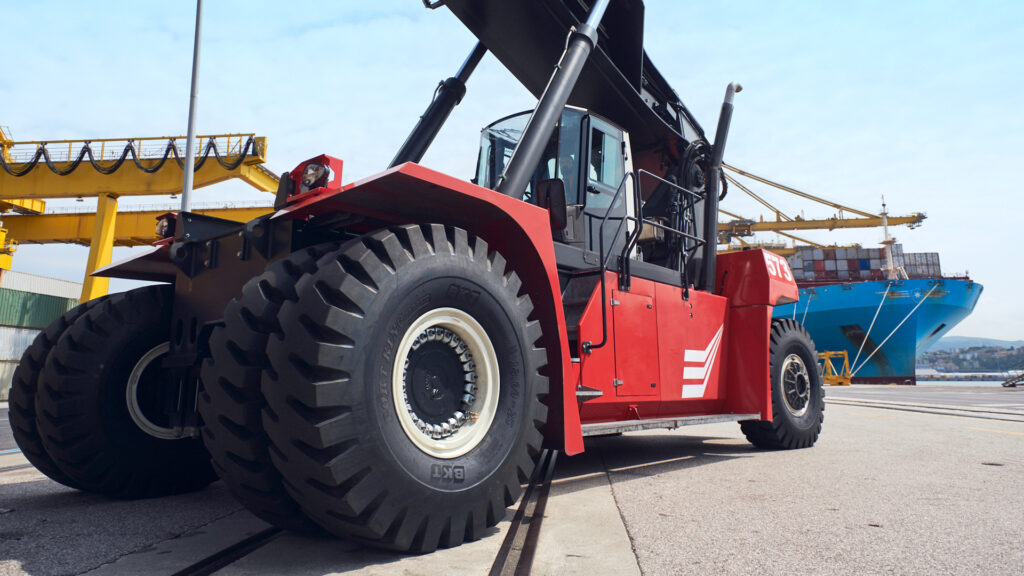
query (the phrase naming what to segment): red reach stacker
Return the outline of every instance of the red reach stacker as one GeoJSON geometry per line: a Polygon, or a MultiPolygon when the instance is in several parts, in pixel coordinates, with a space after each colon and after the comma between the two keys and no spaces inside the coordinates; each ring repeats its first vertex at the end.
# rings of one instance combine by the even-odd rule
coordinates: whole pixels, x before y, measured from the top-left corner
{"type": "Polygon", "coordinates": [[[715,254],[722,157],[738,84],[728,86],[713,143],[644,53],[642,0],[445,0],[425,4],[448,9],[480,40],[456,75],[446,80],[387,170],[371,177],[343,185],[341,160],[321,154],[282,176],[273,214],[241,224],[184,212],[167,216],[157,224],[163,238],[145,253],[98,272],[104,276],[148,280],[157,284],[87,302],[58,319],[29,347],[14,377],[9,419],[24,456],[54,480],[76,488],[130,499],[198,490],[219,477],[248,509],[275,525],[295,530],[320,530],[389,548],[420,552],[475,540],[517,499],[544,446],[572,455],[583,452],[586,436],[734,420],[757,447],[781,449],[811,447],[822,426],[823,394],[814,345],[797,321],[772,319],[773,306],[797,300],[797,289],[785,259],[761,250],[715,254]],[[465,92],[465,81],[488,50],[539,100],[534,110],[505,117],[483,129],[476,176],[467,182],[416,164],[465,92]]]}

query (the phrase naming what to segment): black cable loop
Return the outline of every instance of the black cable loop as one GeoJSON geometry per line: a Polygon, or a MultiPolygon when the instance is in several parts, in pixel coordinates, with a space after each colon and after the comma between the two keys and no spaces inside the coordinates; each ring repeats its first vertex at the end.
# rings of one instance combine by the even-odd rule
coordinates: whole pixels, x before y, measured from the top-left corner
{"type": "MultiPolygon", "coordinates": [[[[57,167],[50,157],[46,142],[39,144],[33,158],[27,163],[8,163],[4,155],[0,153],[0,167],[8,174],[15,177],[21,177],[29,173],[38,165],[40,160],[56,175],[65,176],[74,173],[87,157],[91,166],[98,172],[105,175],[116,173],[130,156],[134,165],[140,170],[148,174],[153,174],[162,168],[169,158],[173,157],[179,168],[184,168],[184,161],[178,153],[175,138],[171,138],[158,162],[151,167],[146,167],[136,148],[134,139],[128,140],[120,156],[110,164],[104,165],[104,160],[95,158],[90,141],[84,141],[76,159],[64,170],[57,167]],[[13,164],[22,164],[21,170],[13,168],[13,164]]],[[[237,169],[246,159],[250,153],[255,153],[255,139],[251,135],[247,140],[237,159],[231,162],[226,161],[221,155],[216,143],[216,138],[210,138],[203,152],[195,164],[194,170],[197,171],[202,167],[212,151],[217,162],[221,167],[229,171],[237,169]]]]}

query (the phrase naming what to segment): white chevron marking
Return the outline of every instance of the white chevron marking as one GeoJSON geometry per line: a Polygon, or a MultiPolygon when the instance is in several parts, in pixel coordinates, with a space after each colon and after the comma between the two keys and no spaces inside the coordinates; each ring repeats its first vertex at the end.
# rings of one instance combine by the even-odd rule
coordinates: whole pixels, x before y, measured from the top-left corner
{"type": "Polygon", "coordinates": [[[704,350],[684,350],[684,362],[691,363],[700,363],[700,366],[694,366],[684,367],[683,380],[702,380],[702,384],[682,384],[682,398],[703,398],[712,371],[717,358],[724,326],[722,326],[704,350]]]}

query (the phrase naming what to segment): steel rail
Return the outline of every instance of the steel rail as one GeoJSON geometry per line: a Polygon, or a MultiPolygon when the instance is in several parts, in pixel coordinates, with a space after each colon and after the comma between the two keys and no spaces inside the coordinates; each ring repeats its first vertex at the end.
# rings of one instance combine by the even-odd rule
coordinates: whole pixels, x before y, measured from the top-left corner
{"type": "Polygon", "coordinates": [[[530,574],[535,554],[557,457],[557,451],[545,449],[539,459],[510,524],[509,530],[497,554],[489,572],[489,576],[517,576],[530,574]],[[519,530],[525,523],[527,527],[525,534],[519,530]]]}
{"type": "Polygon", "coordinates": [[[263,547],[283,532],[282,528],[270,527],[231,546],[225,548],[198,561],[176,572],[171,576],[207,576],[220,570],[263,547]]]}
{"type": "Polygon", "coordinates": [[[23,464],[0,468],[0,474],[21,470],[29,468],[33,468],[33,464],[27,463],[23,464]]]}

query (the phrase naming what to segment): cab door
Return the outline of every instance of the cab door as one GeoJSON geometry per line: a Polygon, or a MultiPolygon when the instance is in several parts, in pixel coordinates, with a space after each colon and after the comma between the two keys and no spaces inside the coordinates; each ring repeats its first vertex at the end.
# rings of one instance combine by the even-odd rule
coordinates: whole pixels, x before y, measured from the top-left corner
{"type": "Polygon", "coordinates": [[[650,396],[658,394],[660,388],[658,326],[653,283],[635,278],[629,292],[612,290],[612,310],[613,332],[615,339],[615,387],[617,396],[650,396]]]}

